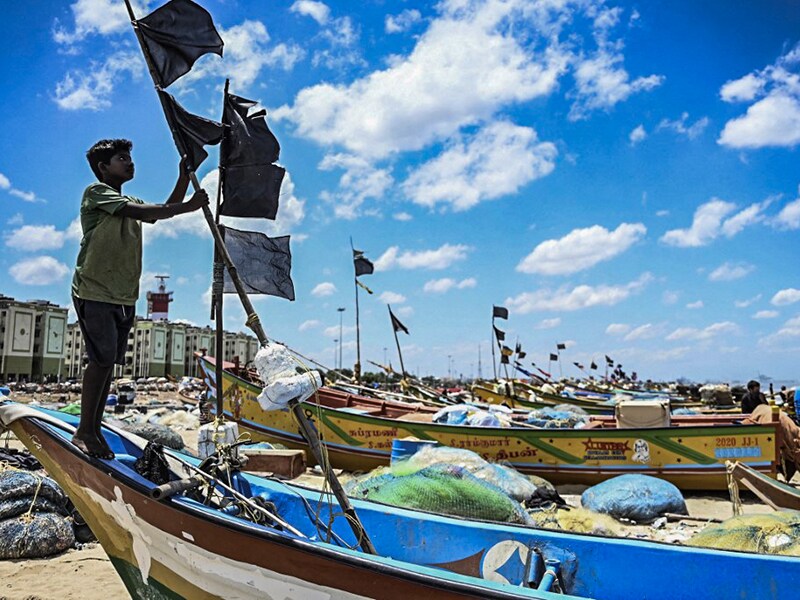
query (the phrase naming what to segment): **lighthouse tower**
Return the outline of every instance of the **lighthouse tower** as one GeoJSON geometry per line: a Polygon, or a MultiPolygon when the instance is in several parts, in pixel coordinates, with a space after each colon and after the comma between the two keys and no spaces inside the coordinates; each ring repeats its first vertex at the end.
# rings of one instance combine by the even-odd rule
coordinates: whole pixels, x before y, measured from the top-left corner
{"type": "Polygon", "coordinates": [[[165,281],[170,276],[160,275],[154,277],[160,281],[159,282],[157,291],[148,291],[146,295],[147,301],[147,318],[156,321],[168,321],[168,315],[169,303],[173,301],[172,295],[173,291],[167,291],[165,281]]]}

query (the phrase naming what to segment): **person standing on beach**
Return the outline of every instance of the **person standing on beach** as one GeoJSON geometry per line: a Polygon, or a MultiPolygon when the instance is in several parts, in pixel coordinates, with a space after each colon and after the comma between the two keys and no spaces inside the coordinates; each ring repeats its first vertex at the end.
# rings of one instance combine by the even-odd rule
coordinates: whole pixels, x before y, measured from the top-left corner
{"type": "Polygon", "coordinates": [[[115,456],[101,434],[102,417],[111,383],[114,364],[124,364],[128,334],[134,323],[142,265],[141,221],[153,222],[196,210],[208,204],[208,194],[203,190],[196,192],[187,202],[182,202],[188,188],[189,176],[181,162],[179,176],[171,194],[163,205],[147,204],[135,197],[122,194],[122,185],[134,178],[134,165],[131,155],[132,143],[125,139],[107,139],[96,142],[85,155],[98,181],[88,186],[83,194],[80,210],[81,225],[83,234],[72,284],[72,296],[89,361],[83,374],[80,423],[72,439],[73,444],[91,456],[110,459],[115,456]]]}
{"type": "Polygon", "coordinates": [[[756,407],[761,404],[768,404],[765,395],[760,390],[760,383],[754,380],[750,380],[747,385],[747,393],[742,397],[741,404],[742,413],[748,414],[753,412],[756,407]]]}

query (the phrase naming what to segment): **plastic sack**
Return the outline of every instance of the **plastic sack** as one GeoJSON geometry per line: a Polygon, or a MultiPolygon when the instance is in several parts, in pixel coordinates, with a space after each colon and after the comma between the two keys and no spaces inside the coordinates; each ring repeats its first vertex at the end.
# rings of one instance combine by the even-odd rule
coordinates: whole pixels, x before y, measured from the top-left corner
{"type": "Polygon", "coordinates": [[[264,387],[257,400],[264,411],[284,409],[292,399],[301,402],[309,397],[323,385],[320,375],[317,371],[308,370],[304,372],[298,373],[298,363],[285,346],[271,342],[259,349],[253,361],[261,379],[264,383],[264,387]]]}
{"type": "Polygon", "coordinates": [[[618,519],[627,519],[640,523],[649,523],[666,513],[688,514],[685,501],[678,488],[671,483],[654,477],[638,474],[628,474],[615,477],[585,490],[581,497],[581,503],[583,507],[596,512],[610,515],[618,519]]]}

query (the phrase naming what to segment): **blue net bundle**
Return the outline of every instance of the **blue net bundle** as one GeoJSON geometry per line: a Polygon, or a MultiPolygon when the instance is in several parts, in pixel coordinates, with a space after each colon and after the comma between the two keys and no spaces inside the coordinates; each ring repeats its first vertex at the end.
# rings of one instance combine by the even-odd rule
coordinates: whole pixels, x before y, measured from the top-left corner
{"type": "Polygon", "coordinates": [[[648,523],[667,513],[688,514],[685,501],[679,489],[670,482],[654,477],[638,474],[630,474],[613,477],[584,491],[581,497],[581,505],[591,511],[610,515],[618,519],[626,519],[640,523],[648,523]]]}
{"type": "Polygon", "coordinates": [[[465,467],[449,464],[435,464],[405,475],[396,475],[386,468],[362,478],[350,481],[345,490],[352,497],[370,500],[401,507],[482,520],[524,524],[530,523],[530,519],[521,504],[504,493],[499,487],[475,477],[465,467]]]}
{"type": "Polygon", "coordinates": [[[0,521],[0,559],[38,558],[60,553],[75,545],[75,536],[71,522],[58,514],[49,512],[42,512],[0,521]]]}
{"type": "Polygon", "coordinates": [[[559,405],[553,408],[549,407],[531,410],[528,415],[527,423],[541,428],[576,429],[585,427],[589,421],[589,416],[576,411],[572,408],[566,408],[565,405],[559,405]]]}

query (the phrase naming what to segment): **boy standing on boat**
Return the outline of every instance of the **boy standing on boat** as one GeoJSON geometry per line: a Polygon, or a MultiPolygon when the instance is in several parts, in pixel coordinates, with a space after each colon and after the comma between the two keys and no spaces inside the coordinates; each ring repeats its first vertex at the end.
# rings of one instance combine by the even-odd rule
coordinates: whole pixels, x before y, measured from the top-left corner
{"type": "Polygon", "coordinates": [[[182,165],[174,189],[163,205],[146,204],[140,199],[122,194],[122,185],[134,177],[134,165],[130,153],[133,144],[126,139],[100,140],[87,151],[87,161],[99,181],[86,187],[81,201],[80,216],[83,234],[72,284],[73,300],[89,360],[83,375],[80,424],[72,440],[77,447],[90,455],[102,458],[113,458],[113,454],[101,434],[101,421],[111,382],[114,364],[124,364],[128,334],[134,323],[142,260],[141,221],[152,222],[199,209],[209,202],[206,191],[197,191],[188,202],[182,202],[189,184],[189,177],[182,165]]]}

